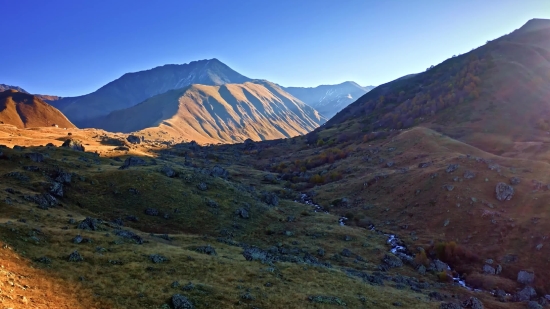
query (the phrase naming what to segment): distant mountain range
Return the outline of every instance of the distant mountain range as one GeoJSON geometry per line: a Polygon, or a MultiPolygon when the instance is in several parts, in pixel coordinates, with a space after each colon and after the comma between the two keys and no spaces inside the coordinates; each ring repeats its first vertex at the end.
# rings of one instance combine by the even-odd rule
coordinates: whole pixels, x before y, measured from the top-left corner
{"type": "MultiPolygon", "coordinates": [[[[289,137],[307,133],[322,124],[339,111],[374,87],[362,87],[353,82],[346,82],[336,85],[324,85],[312,88],[292,87],[282,87],[268,81],[252,79],[240,74],[215,58],[178,65],[166,65],[143,71],[128,73],[89,94],[76,97],[64,97],[37,95],[37,97],[57,108],[79,127],[93,127],[111,131],[130,132],[163,126],[174,139],[193,139],[210,143],[219,142],[236,142],[250,138],[258,140],[289,137]]],[[[24,89],[14,86],[0,85],[0,89],[14,89],[22,93],[27,93],[24,89]]]]}
{"type": "Polygon", "coordinates": [[[282,88],[295,97],[319,111],[323,115],[328,118],[330,118],[363,95],[374,88],[374,86],[369,86],[363,87],[354,82],[349,81],[335,85],[323,85],[311,88],[297,87],[288,87],[282,88]]]}
{"type": "MultiPolygon", "coordinates": [[[[46,103],[38,97],[12,88],[4,91],[0,93],[0,123],[13,125],[19,128],[42,127],[58,126],[64,128],[76,128],[59,110],[46,103]]],[[[4,84],[1,89],[7,89],[4,84]]]]}
{"type": "MultiPolygon", "coordinates": [[[[13,86],[4,84],[0,84],[0,92],[2,92],[8,90],[15,90],[19,92],[29,94],[29,92],[28,92],[22,88],[17,86],[13,86]]],[[[51,95],[46,95],[34,94],[34,96],[42,100],[53,101],[60,99],[60,97],[51,95]]]]}

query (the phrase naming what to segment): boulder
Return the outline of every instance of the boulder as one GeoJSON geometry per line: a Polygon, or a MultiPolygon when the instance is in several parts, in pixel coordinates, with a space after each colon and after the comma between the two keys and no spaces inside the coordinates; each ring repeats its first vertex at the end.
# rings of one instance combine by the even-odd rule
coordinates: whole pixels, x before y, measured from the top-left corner
{"type": "Polygon", "coordinates": [[[140,137],[139,137],[135,135],[129,135],[126,139],[129,143],[134,144],[140,144],[141,142],[141,141],[140,137]]]}
{"type": "Polygon", "coordinates": [[[186,297],[179,294],[176,294],[171,297],[172,307],[175,309],[192,309],[196,308],[194,306],[186,297]]]}
{"type": "Polygon", "coordinates": [[[126,169],[132,166],[140,166],[147,165],[146,161],[140,158],[134,157],[129,157],[124,161],[123,165],[118,169],[126,169]]]}
{"type": "Polygon", "coordinates": [[[274,193],[270,192],[264,192],[262,196],[262,201],[269,205],[274,206],[278,206],[279,200],[278,196],[274,193]]]}
{"type": "Polygon", "coordinates": [[[455,171],[459,168],[459,164],[451,164],[446,168],[446,172],[449,173],[451,173],[455,171]]]}
{"type": "Polygon", "coordinates": [[[51,187],[50,189],[50,193],[54,195],[59,197],[63,197],[64,195],[63,184],[62,184],[58,182],[53,182],[51,187]]]}
{"type": "Polygon", "coordinates": [[[499,182],[496,186],[495,190],[496,194],[496,198],[500,201],[504,201],[511,200],[514,193],[514,191],[513,187],[502,182],[499,182]]]}
{"type": "Polygon", "coordinates": [[[74,139],[70,138],[72,139],[67,139],[62,145],[62,147],[64,147],[77,151],[85,151],[85,148],[80,140],[74,139]]]}
{"type": "Polygon", "coordinates": [[[524,301],[528,301],[530,300],[537,295],[535,289],[531,287],[527,286],[529,287],[526,287],[520,291],[516,293],[514,298],[518,301],[522,302],[524,301]]]}
{"type": "Polygon", "coordinates": [[[512,177],[511,179],[510,177],[510,184],[512,185],[516,185],[520,184],[521,181],[520,178],[516,177],[512,177]]]}
{"type": "Polygon", "coordinates": [[[43,154],[39,153],[29,153],[25,155],[27,156],[26,157],[30,159],[31,161],[39,163],[39,162],[43,162],[44,158],[43,154]]]}
{"type": "Polygon", "coordinates": [[[218,177],[226,179],[229,175],[228,171],[219,166],[214,166],[210,172],[210,175],[214,177],[218,177]]]}
{"type": "Polygon", "coordinates": [[[393,268],[402,267],[403,265],[403,261],[393,254],[388,253],[384,255],[383,261],[389,268],[393,268]]]}
{"type": "Polygon", "coordinates": [[[176,172],[171,167],[167,166],[163,166],[161,170],[161,172],[167,176],[168,177],[172,178],[176,176],[176,172]]]}
{"type": "Polygon", "coordinates": [[[462,303],[462,307],[465,308],[479,309],[483,309],[484,307],[481,301],[478,299],[474,297],[470,297],[470,298],[466,300],[462,303]]]}
{"type": "Polygon", "coordinates": [[[496,272],[495,268],[491,266],[486,264],[486,265],[483,266],[483,271],[485,274],[489,274],[493,275],[497,273],[496,272]]]}
{"type": "Polygon", "coordinates": [[[86,217],[85,219],[78,224],[77,228],[79,229],[86,230],[90,230],[95,231],[99,229],[99,223],[100,223],[98,219],[95,219],[90,217],[86,217]]]}
{"type": "Polygon", "coordinates": [[[529,272],[525,270],[522,270],[518,272],[517,278],[517,282],[523,284],[530,284],[534,282],[535,275],[533,272],[529,272]]]}

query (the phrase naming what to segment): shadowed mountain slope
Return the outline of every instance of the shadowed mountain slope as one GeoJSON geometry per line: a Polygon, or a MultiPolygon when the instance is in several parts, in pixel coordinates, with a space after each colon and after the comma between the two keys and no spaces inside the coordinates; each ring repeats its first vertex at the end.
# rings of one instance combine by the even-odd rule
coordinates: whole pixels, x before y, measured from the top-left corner
{"type": "Polygon", "coordinates": [[[35,96],[12,89],[0,93],[0,121],[5,124],[10,124],[20,128],[41,127],[57,125],[64,128],[76,128],[60,111],[35,96]]]}

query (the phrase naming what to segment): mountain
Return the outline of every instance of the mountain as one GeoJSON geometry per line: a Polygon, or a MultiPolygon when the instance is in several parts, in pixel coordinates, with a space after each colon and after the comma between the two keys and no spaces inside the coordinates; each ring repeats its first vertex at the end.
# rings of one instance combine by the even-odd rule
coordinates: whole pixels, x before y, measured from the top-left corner
{"type": "Polygon", "coordinates": [[[10,124],[19,128],[42,127],[50,127],[54,125],[65,128],[76,128],[60,111],[37,97],[24,92],[20,92],[14,89],[10,89],[0,93],[0,122],[4,124],[10,124]]]}
{"type": "Polygon", "coordinates": [[[375,87],[371,86],[362,87],[354,82],[348,81],[343,83],[335,85],[322,85],[315,87],[283,87],[283,89],[295,97],[319,111],[323,115],[330,118],[338,112],[375,87]]]}
{"type": "Polygon", "coordinates": [[[256,81],[239,84],[229,84],[213,86],[195,84],[184,88],[169,91],[151,98],[135,106],[126,109],[115,111],[104,117],[98,118],[92,126],[114,132],[130,132],[142,130],[148,134],[161,131],[168,132],[170,137],[177,139],[195,140],[200,143],[229,143],[242,142],[247,139],[260,140],[283,138],[304,134],[314,129],[326,121],[316,110],[293,97],[275,84],[265,81],[256,81]]]}
{"type": "Polygon", "coordinates": [[[175,65],[165,65],[148,70],[125,74],[121,77],[109,83],[92,93],[77,97],[65,97],[55,101],[48,101],[59,109],[70,119],[78,124],[83,124],[85,120],[105,115],[113,111],[131,107],[149,98],[167,91],[186,87],[192,84],[217,85],[228,83],[243,83],[249,81],[250,79],[238,73],[216,59],[211,59],[191,62],[187,64],[175,65]]]}
{"type": "Polygon", "coordinates": [[[22,88],[17,86],[8,85],[4,84],[0,84],[0,92],[3,92],[7,90],[15,90],[22,93],[29,93],[22,88]]]}

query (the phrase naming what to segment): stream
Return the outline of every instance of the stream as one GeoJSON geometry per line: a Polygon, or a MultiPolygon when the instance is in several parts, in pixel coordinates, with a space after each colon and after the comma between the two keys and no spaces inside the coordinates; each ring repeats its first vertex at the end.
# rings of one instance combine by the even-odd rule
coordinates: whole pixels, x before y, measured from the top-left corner
{"type": "MultiPolygon", "coordinates": [[[[372,224],[369,228],[371,230],[384,235],[388,238],[386,242],[390,247],[390,252],[398,257],[404,261],[414,261],[414,256],[411,251],[407,249],[404,243],[397,235],[385,233],[375,228],[372,224]]],[[[329,212],[320,205],[315,203],[311,197],[304,193],[302,193],[299,200],[295,200],[295,201],[303,204],[308,205],[313,207],[315,212],[321,212],[329,214],[329,212]]],[[[453,282],[464,288],[469,289],[467,290],[478,292],[483,291],[467,286],[465,281],[458,273],[453,271],[451,267],[447,265],[447,270],[452,274],[452,278],[453,282]]],[[[345,217],[340,217],[338,220],[340,226],[345,226],[345,222],[349,219],[345,217]]],[[[489,293],[494,294],[493,291],[489,293]]]]}

